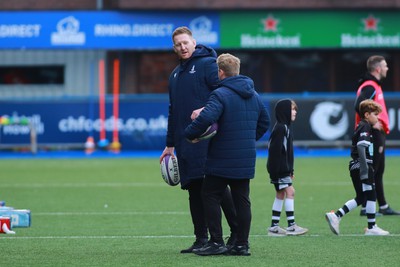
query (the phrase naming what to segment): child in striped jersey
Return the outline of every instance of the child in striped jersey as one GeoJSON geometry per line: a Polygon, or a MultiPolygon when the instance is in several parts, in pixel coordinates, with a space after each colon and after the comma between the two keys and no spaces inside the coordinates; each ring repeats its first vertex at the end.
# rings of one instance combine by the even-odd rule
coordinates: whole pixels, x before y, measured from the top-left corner
{"type": "Polygon", "coordinates": [[[374,171],[372,166],[373,162],[373,143],[372,128],[378,121],[378,115],[382,110],[381,106],[372,100],[368,99],[361,102],[359,108],[361,119],[352,137],[352,142],[351,155],[352,159],[349,164],[349,169],[356,195],[354,199],[349,200],[340,208],[335,212],[326,213],[325,216],[331,230],[334,234],[339,235],[339,224],[344,215],[345,215],[366,201],[367,228],[365,228],[365,235],[387,235],[390,233],[378,227],[375,220],[376,208],[376,197],[374,177],[374,171]]]}

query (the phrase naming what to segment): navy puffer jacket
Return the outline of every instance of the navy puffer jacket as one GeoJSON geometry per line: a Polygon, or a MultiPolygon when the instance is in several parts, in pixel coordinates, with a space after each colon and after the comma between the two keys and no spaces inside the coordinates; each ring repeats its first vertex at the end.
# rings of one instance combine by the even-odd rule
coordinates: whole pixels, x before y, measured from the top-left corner
{"type": "Polygon", "coordinates": [[[207,152],[208,142],[203,142],[195,144],[188,143],[184,136],[184,130],[192,121],[190,117],[193,111],[204,106],[208,99],[210,92],[216,88],[219,82],[218,73],[218,67],[216,63],[217,54],[213,49],[202,45],[197,45],[195,50],[190,59],[183,61],[174,69],[169,78],[169,104],[168,127],[166,141],[167,147],[175,147],[175,151],[178,158],[181,186],[184,190],[192,179],[200,179],[204,177],[204,169],[207,152]]]}
{"type": "Polygon", "coordinates": [[[206,164],[206,174],[218,176],[233,179],[249,179],[254,178],[255,173],[256,151],[256,140],[260,139],[268,130],[270,123],[270,117],[264,105],[255,90],[253,81],[249,78],[241,75],[226,78],[221,81],[219,88],[213,91],[205,107],[198,117],[186,128],[185,135],[189,140],[193,140],[204,132],[211,123],[218,122],[218,133],[210,140],[206,164]]]}

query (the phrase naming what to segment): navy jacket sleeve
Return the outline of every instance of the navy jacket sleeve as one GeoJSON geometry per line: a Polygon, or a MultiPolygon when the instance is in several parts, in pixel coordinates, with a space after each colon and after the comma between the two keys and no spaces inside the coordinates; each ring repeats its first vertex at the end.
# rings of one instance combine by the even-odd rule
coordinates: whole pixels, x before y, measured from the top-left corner
{"type": "Polygon", "coordinates": [[[171,98],[171,90],[169,90],[169,97],[170,99],[168,109],[168,122],[167,129],[166,142],[166,146],[169,147],[174,147],[174,134],[173,136],[174,130],[174,121],[172,109],[173,109],[171,98]]]}
{"type": "Polygon", "coordinates": [[[209,88],[213,90],[217,88],[218,86],[219,81],[218,72],[218,67],[216,61],[216,60],[217,59],[209,57],[211,58],[207,58],[207,60],[204,64],[204,69],[205,77],[206,81],[205,81],[209,88]]]}
{"type": "Polygon", "coordinates": [[[186,127],[185,132],[185,136],[188,140],[192,140],[199,137],[209,126],[215,122],[217,122],[223,110],[223,106],[218,97],[215,93],[211,93],[209,100],[200,114],[191,124],[186,127]]]}

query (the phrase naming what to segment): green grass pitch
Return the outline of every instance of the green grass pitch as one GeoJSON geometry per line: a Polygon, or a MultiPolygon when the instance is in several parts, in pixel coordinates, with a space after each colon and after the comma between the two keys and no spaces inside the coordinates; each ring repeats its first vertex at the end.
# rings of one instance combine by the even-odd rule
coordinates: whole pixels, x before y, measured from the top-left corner
{"type": "MultiPolygon", "coordinates": [[[[190,245],[194,241],[191,221],[188,209],[188,193],[179,188],[166,185],[161,177],[158,158],[78,159],[16,159],[0,161],[0,200],[6,201],[6,205],[14,208],[31,210],[32,224],[30,228],[14,228],[16,235],[0,235],[0,249],[2,265],[9,266],[398,266],[400,242],[400,216],[377,217],[377,222],[380,227],[391,232],[389,237],[363,237],[363,230],[366,225],[366,217],[359,217],[359,208],[346,216],[341,223],[341,237],[332,234],[324,218],[325,212],[341,207],[343,203],[354,196],[347,168],[349,157],[296,158],[294,185],[296,189],[295,208],[296,221],[301,226],[309,228],[309,233],[304,236],[292,237],[268,237],[265,232],[271,221],[271,208],[274,197],[274,191],[265,169],[266,157],[259,157],[257,163],[256,178],[251,182],[252,220],[250,239],[252,256],[248,257],[236,257],[220,256],[204,257],[180,254],[180,250],[190,245]]],[[[400,209],[399,159],[395,157],[388,157],[386,162],[385,181],[386,197],[393,208],[400,209]]],[[[286,227],[286,216],[282,214],[281,225],[286,227]]],[[[230,234],[224,220],[224,235],[230,234]]]]}

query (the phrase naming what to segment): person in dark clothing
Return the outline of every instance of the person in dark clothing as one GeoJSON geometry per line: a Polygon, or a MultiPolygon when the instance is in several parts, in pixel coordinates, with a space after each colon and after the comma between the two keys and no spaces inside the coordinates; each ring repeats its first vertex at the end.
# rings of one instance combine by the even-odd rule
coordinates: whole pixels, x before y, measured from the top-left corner
{"type": "MultiPolygon", "coordinates": [[[[192,144],[186,141],[184,137],[184,130],[191,122],[191,115],[194,110],[202,108],[205,104],[211,91],[217,87],[219,81],[216,60],[217,54],[213,49],[202,45],[197,45],[190,30],[186,27],[178,27],[173,33],[172,37],[174,50],[180,60],[180,64],[174,69],[169,78],[169,103],[168,124],[166,140],[166,146],[160,157],[160,163],[164,156],[168,154],[174,156],[175,151],[178,160],[181,188],[188,191],[189,195],[189,206],[196,239],[194,243],[186,249],[181,250],[181,253],[192,253],[193,250],[201,248],[208,240],[208,230],[205,218],[201,190],[204,177],[204,170],[208,146],[208,142],[203,142],[196,144],[192,144]]],[[[230,192],[228,188],[225,192],[221,205],[231,230],[231,235],[228,243],[232,244],[235,240],[237,224],[236,219],[236,212],[230,192]]]]}
{"type": "Polygon", "coordinates": [[[260,139],[268,129],[270,124],[270,117],[264,105],[255,90],[253,81],[248,77],[239,74],[240,68],[240,59],[230,54],[221,54],[217,60],[219,77],[221,81],[218,88],[212,92],[208,101],[204,108],[194,121],[185,129],[185,137],[195,143],[198,141],[198,137],[213,123],[218,122],[218,132],[210,141],[208,151],[202,192],[206,218],[210,233],[210,241],[194,254],[203,256],[223,254],[250,256],[248,240],[251,222],[250,181],[255,176],[256,150],[256,140],[260,139]],[[220,202],[228,185],[231,189],[232,196],[236,209],[238,224],[237,239],[233,247],[229,250],[224,244],[221,220],[220,202]]]}
{"type": "MultiPolygon", "coordinates": [[[[356,110],[355,126],[356,128],[360,121],[359,104],[366,99],[371,99],[378,103],[382,106],[382,111],[379,116],[379,120],[377,124],[373,126],[372,133],[374,137],[374,152],[373,165],[375,172],[375,178],[377,199],[379,207],[379,211],[378,215],[400,215],[400,212],[393,210],[386,201],[384,192],[383,177],[385,166],[385,152],[386,148],[385,143],[386,139],[386,135],[390,133],[389,124],[389,118],[381,86],[381,82],[386,76],[389,69],[385,58],[381,56],[371,56],[367,61],[367,68],[368,72],[360,79],[355,102],[355,112],[356,110]]],[[[365,207],[365,203],[361,207],[360,216],[366,216],[365,207]]]]}
{"type": "Polygon", "coordinates": [[[354,199],[349,200],[340,208],[335,212],[326,213],[325,217],[333,234],[339,235],[339,224],[342,218],[348,213],[366,201],[366,213],[368,226],[365,230],[365,235],[389,235],[389,232],[384,230],[377,226],[375,218],[376,214],[376,195],[374,179],[373,156],[374,151],[373,146],[374,138],[372,128],[378,121],[378,114],[382,111],[382,107],[373,100],[368,99],[361,102],[359,108],[359,112],[361,119],[355,130],[352,138],[351,157],[352,158],[349,164],[349,169],[356,195],[354,199]]]}
{"type": "Polygon", "coordinates": [[[301,235],[307,233],[308,229],[298,226],[295,221],[294,210],[294,200],[295,190],[292,184],[294,177],[294,162],[293,139],[291,128],[291,123],[296,119],[297,111],[297,105],[293,100],[287,99],[282,99],[276,103],[275,110],[276,122],[270,136],[268,147],[268,152],[267,169],[269,173],[271,182],[274,186],[276,191],[275,199],[272,208],[272,218],[271,227],[268,228],[268,236],[301,235]],[[280,217],[284,203],[288,224],[286,230],[279,226],[280,217]]]}

